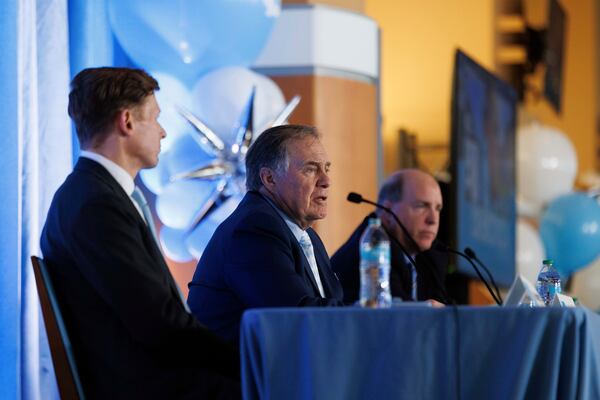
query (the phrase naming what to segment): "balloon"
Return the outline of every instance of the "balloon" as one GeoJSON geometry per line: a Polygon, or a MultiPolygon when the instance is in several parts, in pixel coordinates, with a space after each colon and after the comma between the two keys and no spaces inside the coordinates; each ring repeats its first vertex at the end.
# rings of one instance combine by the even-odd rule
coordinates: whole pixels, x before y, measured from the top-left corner
{"type": "Polygon", "coordinates": [[[151,169],[145,169],[140,172],[140,176],[146,187],[155,194],[160,194],[165,186],[170,183],[171,178],[175,177],[181,174],[192,171],[208,164],[213,160],[201,147],[195,137],[199,137],[193,132],[186,132],[177,138],[171,145],[167,151],[161,150],[157,166],[151,169]]]}
{"type": "Polygon", "coordinates": [[[269,78],[242,67],[226,67],[211,72],[202,77],[194,86],[192,93],[192,112],[224,140],[231,145],[234,141],[233,129],[246,105],[254,85],[256,90],[253,114],[254,132],[258,134],[268,127],[273,120],[285,107],[285,99],[279,87],[269,78]]]}
{"type": "Polygon", "coordinates": [[[542,205],[546,203],[560,195],[568,193],[572,190],[577,170],[577,159],[574,147],[569,139],[559,130],[537,124],[532,124],[519,130],[517,137],[517,173],[518,191],[527,200],[542,205]]]}
{"type": "Polygon", "coordinates": [[[160,233],[160,239],[163,250],[166,256],[174,261],[183,263],[190,261],[194,258],[189,252],[184,243],[184,241],[187,236],[187,230],[182,230],[174,229],[167,226],[162,226],[160,233]]]}
{"type": "Polygon", "coordinates": [[[571,288],[572,288],[572,296],[577,298],[580,303],[594,310],[600,310],[600,258],[597,258],[589,265],[579,271],[574,275],[571,288]]]}
{"type": "Polygon", "coordinates": [[[193,230],[190,234],[185,240],[185,244],[194,258],[199,259],[219,224],[219,223],[210,219],[206,219],[193,230]]]}
{"type": "Polygon", "coordinates": [[[523,197],[523,195],[518,193],[516,197],[517,214],[518,216],[535,218],[539,218],[542,209],[542,205],[540,203],[536,203],[528,200],[523,197]]]}
{"type": "Polygon", "coordinates": [[[186,245],[191,254],[198,259],[200,258],[208,242],[214,233],[219,224],[231,214],[239,204],[243,196],[241,194],[230,197],[218,207],[190,233],[185,240],[186,245]]]}
{"type": "Polygon", "coordinates": [[[196,132],[188,132],[179,137],[168,152],[169,156],[165,158],[166,168],[171,178],[181,174],[186,173],[207,165],[211,163],[214,158],[207,154],[202,148],[197,140],[198,136],[196,132]]]}
{"type": "Polygon", "coordinates": [[[516,233],[517,244],[516,248],[517,252],[517,272],[531,282],[535,282],[541,268],[542,262],[545,257],[543,244],[536,229],[524,221],[518,219],[517,226],[517,235],[516,233]]]}
{"type": "Polygon", "coordinates": [[[582,193],[574,193],[561,196],[551,202],[541,217],[540,232],[547,256],[555,261],[555,265],[562,276],[568,277],[576,270],[588,264],[600,254],[600,207],[596,200],[582,193]]]}
{"type": "Polygon", "coordinates": [[[144,184],[152,193],[156,194],[160,194],[163,188],[169,181],[169,173],[166,168],[167,161],[165,160],[168,156],[167,151],[163,154],[162,152],[159,158],[159,162],[154,168],[141,170],[139,175],[141,179],[144,184]]]}
{"type": "Polygon", "coordinates": [[[170,73],[191,83],[208,70],[227,65],[249,65],[258,57],[268,38],[276,18],[280,14],[281,1],[235,0],[220,1],[210,0],[179,0],[174,2],[161,0],[109,0],[108,9],[111,26],[120,44],[134,62],[145,69],[170,73]]]}
{"type": "Polygon", "coordinates": [[[162,192],[157,198],[156,205],[156,211],[158,216],[163,223],[171,228],[182,229],[186,229],[190,228],[202,206],[207,202],[212,195],[215,188],[215,183],[211,181],[195,180],[182,180],[170,184],[165,187],[162,192]]]}
{"type": "Polygon", "coordinates": [[[181,81],[168,74],[157,72],[151,74],[158,82],[161,89],[154,93],[161,110],[158,121],[166,131],[167,135],[161,142],[161,147],[162,151],[167,151],[178,138],[186,132],[193,130],[187,121],[177,112],[177,107],[184,107],[188,109],[191,107],[191,96],[190,92],[181,81]]]}

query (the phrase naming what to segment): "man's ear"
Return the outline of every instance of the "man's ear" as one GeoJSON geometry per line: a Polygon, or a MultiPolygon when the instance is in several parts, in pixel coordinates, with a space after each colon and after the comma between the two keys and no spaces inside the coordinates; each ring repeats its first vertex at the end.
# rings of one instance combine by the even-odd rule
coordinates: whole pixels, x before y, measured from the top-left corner
{"type": "Polygon", "coordinates": [[[259,176],[264,187],[270,191],[273,190],[276,184],[275,179],[275,175],[274,171],[270,168],[266,167],[262,167],[259,172],[259,176]]]}
{"type": "MultiPolygon", "coordinates": [[[[389,229],[393,226],[394,226],[395,222],[389,213],[381,210],[378,213],[379,217],[381,220],[384,226],[389,229]]],[[[391,208],[393,204],[392,202],[388,200],[384,200],[381,204],[385,207],[389,209],[391,209],[391,208]]]]}
{"type": "Polygon", "coordinates": [[[124,136],[130,136],[133,129],[133,112],[129,109],[126,108],[121,110],[117,113],[116,120],[117,125],[119,129],[120,134],[124,136]]]}
{"type": "Polygon", "coordinates": [[[384,200],[381,204],[386,207],[389,208],[391,208],[393,203],[389,200],[384,200]]]}

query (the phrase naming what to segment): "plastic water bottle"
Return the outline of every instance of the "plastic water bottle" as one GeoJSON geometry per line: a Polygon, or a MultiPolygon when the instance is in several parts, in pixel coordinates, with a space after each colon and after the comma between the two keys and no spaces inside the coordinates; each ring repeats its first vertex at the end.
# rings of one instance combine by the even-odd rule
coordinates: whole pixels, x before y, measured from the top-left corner
{"type": "Polygon", "coordinates": [[[391,298],[389,282],[390,262],[390,244],[389,239],[381,224],[380,218],[370,218],[368,227],[361,237],[360,242],[360,303],[361,307],[380,308],[390,307],[392,302],[391,298]]]}
{"type": "Polygon", "coordinates": [[[561,281],[560,276],[551,259],[545,259],[543,263],[542,267],[537,279],[536,286],[537,291],[543,300],[545,305],[548,306],[552,303],[556,293],[561,293],[561,281]]]}

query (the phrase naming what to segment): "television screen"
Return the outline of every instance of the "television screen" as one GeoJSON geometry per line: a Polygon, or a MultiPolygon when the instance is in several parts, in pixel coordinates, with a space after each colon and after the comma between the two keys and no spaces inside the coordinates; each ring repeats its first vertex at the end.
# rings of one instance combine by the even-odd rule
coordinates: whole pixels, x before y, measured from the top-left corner
{"type": "Polygon", "coordinates": [[[550,0],[548,24],[546,32],[546,42],[545,61],[546,67],[544,79],[544,95],[553,106],[557,112],[561,111],[562,84],[564,36],[566,21],[566,16],[565,12],[557,0],[550,0]]]}
{"type": "MultiPolygon", "coordinates": [[[[510,286],[515,274],[516,191],[515,162],[516,94],[509,85],[483,68],[458,49],[455,60],[452,107],[451,158],[451,211],[454,234],[450,239],[455,248],[462,251],[467,247],[471,248],[489,269],[499,285],[510,286]]],[[[472,268],[465,259],[456,259],[459,271],[474,276],[472,268]]]]}

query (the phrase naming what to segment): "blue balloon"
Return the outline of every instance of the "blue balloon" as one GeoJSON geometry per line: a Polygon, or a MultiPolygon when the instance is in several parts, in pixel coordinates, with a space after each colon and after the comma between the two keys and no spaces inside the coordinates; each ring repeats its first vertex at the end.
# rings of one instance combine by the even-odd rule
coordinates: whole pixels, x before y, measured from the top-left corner
{"type": "Polygon", "coordinates": [[[193,226],[197,217],[203,206],[212,196],[216,186],[216,183],[212,181],[196,180],[181,180],[169,184],[164,187],[156,202],[156,211],[159,218],[166,226],[173,228],[182,230],[189,229],[193,226]]]}
{"type": "Polygon", "coordinates": [[[214,157],[206,153],[203,149],[200,143],[199,135],[194,132],[186,132],[173,143],[167,153],[168,155],[164,160],[168,174],[172,177],[191,172],[199,168],[206,166],[214,161],[214,157]]]}
{"type": "Polygon", "coordinates": [[[547,257],[553,259],[561,276],[567,278],[574,272],[592,262],[600,253],[600,206],[595,199],[582,193],[574,193],[561,196],[551,202],[541,217],[540,230],[541,237],[545,247],[547,257]]]}
{"type": "Polygon", "coordinates": [[[200,258],[208,242],[221,222],[227,218],[237,207],[243,198],[243,194],[238,194],[228,198],[225,202],[221,204],[206,218],[185,238],[185,243],[189,251],[196,259],[200,258]]]}
{"type": "Polygon", "coordinates": [[[168,158],[168,152],[161,152],[159,156],[159,162],[154,168],[141,170],[139,174],[140,178],[144,184],[152,193],[156,194],[160,194],[164,186],[169,183],[169,172],[166,167],[167,165],[166,158],[168,158]]]}
{"type": "Polygon", "coordinates": [[[281,8],[281,0],[262,1],[252,0],[179,0],[175,2],[163,0],[109,0],[109,17],[114,32],[120,44],[134,62],[147,69],[169,73],[192,83],[206,71],[228,65],[237,65],[248,66],[258,57],[268,38],[281,8]]]}
{"type": "Polygon", "coordinates": [[[160,232],[160,239],[164,253],[169,258],[179,263],[189,262],[195,258],[190,253],[184,243],[185,239],[188,235],[187,230],[180,230],[171,228],[163,225],[160,232]]]}

